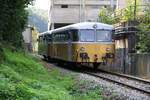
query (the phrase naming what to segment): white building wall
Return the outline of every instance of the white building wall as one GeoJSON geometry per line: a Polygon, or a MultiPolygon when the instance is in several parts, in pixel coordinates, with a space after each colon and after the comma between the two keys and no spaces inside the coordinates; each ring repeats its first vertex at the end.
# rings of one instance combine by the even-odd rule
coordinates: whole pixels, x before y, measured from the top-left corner
{"type": "Polygon", "coordinates": [[[122,9],[126,7],[127,6],[126,1],[127,0],[117,0],[117,7],[115,8],[120,9],[122,9]]]}
{"type": "Polygon", "coordinates": [[[115,5],[116,7],[116,0],[51,0],[50,8],[49,13],[49,23],[50,23],[49,25],[53,26],[53,25],[58,23],[67,24],[82,22],[87,21],[97,21],[98,19],[98,14],[101,7],[108,7],[106,6],[112,7],[112,5],[115,5]],[[62,5],[68,5],[68,8],[61,8],[62,5]]]}
{"type": "Polygon", "coordinates": [[[31,27],[27,27],[23,33],[22,32],[24,43],[31,43],[32,41],[32,32],[31,27]]]}

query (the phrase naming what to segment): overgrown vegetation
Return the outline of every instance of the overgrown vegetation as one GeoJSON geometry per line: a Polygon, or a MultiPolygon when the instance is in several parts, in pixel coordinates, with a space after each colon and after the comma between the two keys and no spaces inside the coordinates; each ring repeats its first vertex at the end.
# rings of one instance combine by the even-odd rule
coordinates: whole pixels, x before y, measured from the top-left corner
{"type": "Polygon", "coordinates": [[[76,81],[75,85],[76,84],[74,87],[73,86],[71,90],[73,90],[69,93],[72,94],[75,98],[77,100],[102,100],[102,97],[100,97],[101,92],[102,94],[101,88],[95,85],[95,86],[89,82],[84,80],[80,80],[80,82],[76,81]]]}
{"type": "Polygon", "coordinates": [[[75,82],[70,75],[63,75],[59,73],[60,72],[55,69],[54,69],[49,72],[44,68],[41,64],[37,63],[38,60],[28,55],[21,52],[13,52],[7,49],[4,49],[5,59],[0,65],[0,100],[86,100],[94,98],[98,100],[101,98],[99,88],[95,88],[88,90],[85,92],[79,92],[78,88],[75,84],[75,82]]]}
{"type": "Polygon", "coordinates": [[[100,22],[106,23],[109,24],[114,24],[124,22],[133,22],[137,23],[135,25],[135,27],[140,31],[136,32],[136,48],[135,48],[137,52],[144,53],[150,53],[150,33],[149,35],[150,31],[150,2],[146,1],[145,2],[144,1],[145,5],[141,5],[142,0],[136,0],[136,2],[135,4],[135,0],[126,0],[127,7],[123,9],[117,11],[117,9],[115,12],[111,12],[111,10],[105,9],[101,9],[99,14],[100,22]]]}
{"type": "Polygon", "coordinates": [[[137,34],[138,40],[137,38],[137,43],[136,48],[138,52],[143,53],[150,53],[150,6],[148,6],[148,10],[146,10],[144,15],[143,16],[139,16],[138,20],[140,24],[138,26],[139,31],[140,30],[137,34]]]}
{"type": "Polygon", "coordinates": [[[51,72],[48,72],[41,64],[37,63],[37,60],[31,56],[28,55],[24,53],[18,51],[18,49],[22,47],[22,34],[21,34],[24,29],[27,22],[28,17],[28,13],[26,9],[25,8],[34,0],[0,0],[0,25],[1,23],[0,32],[0,100],[78,100],[78,98],[82,99],[82,100],[94,98],[97,99],[101,98],[98,90],[97,88],[94,92],[94,90],[88,90],[84,93],[80,93],[72,92],[74,90],[74,86],[76,86],[75,82],[71,76],[67,75],[63,75],[63,76],[55,69],[51,70],[51,72]],[[74,95],[71,93],[74,93],[78,95],[74,95]],[[10,47],[7,45],[11,45],[10,47]],[[5,44],[6,46],[3,45],[5,44]]]}
{"type": "Polygon", "coordinates": [[[112,8],[101,8],[99,12],[99,21],[103,23],[110,24],[114,24],[115,22],[113,14],[112,16],[113,10],[112,8]]]}

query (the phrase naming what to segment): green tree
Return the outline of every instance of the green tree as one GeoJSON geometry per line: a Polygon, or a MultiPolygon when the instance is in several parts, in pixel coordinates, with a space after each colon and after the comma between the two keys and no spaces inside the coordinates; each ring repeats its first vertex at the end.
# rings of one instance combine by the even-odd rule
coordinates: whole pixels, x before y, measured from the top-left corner
{"type": "Polygon", "coordinates": [[[126,0],[127,7],[123,9],[122,9],[119,11],[117,11],[119,18],[114,18],[117,19],[116,22],[127,21],[135,21],[135,22],[140,24],[137,25],[136,23],[137,29],[140,31],[136,33],[137,41],[136,45],[136,49],[137,51],[142,53],[146,53],[150,52],[150,33],[149,35],[150,31],[150,3],[145,1],[146,2],[145,4],[147,5],[141,5],[141,1],[143,0],[136,0],[136,4],[135,5],[135,0],[126,0]]]}
{"type": "Polygon", "coordinates": [[[4,41],[8,43],[10,43],[15,46],[21,46],[22,42],[22,34],[21,34],[24,29],[25,26],[27,21],[28,14],[26,10],[24,9],[34,0],[0,0],[0,26],[1,24],[0,31],[0,42],[4,41]]]}
{"type": "Polygon", "coordinates": [[[113,24],[114,22],[114,18],[112,14],[112,9],[111,8],[105,9],[107,8],[101,8],[99,12],[99,21],[103,23],[109,24],[113,24]]]}
{"type": "Polygon", "coordinates": [[[116,22],[123,21],[135,20],[134,17],[138,16],[136,15],[138,11],[139,13],[139,9],[140,9],[138,5],[141,3],[141,0],[130,0],[126,0],[126,6],[127,4],[126,8],[118,10],[119,11],[116,10],[115,14],[117,15],[115,16],[116,18],[115,17],[116,22]],[[136,1],[136,3],[134,2],[136,1]]]}
{"type": "Polygon", "coordinates": [[[137,51],[144,53],[142,52],[146,53],[149,53],[150,51],[150,6],[146,6],[145,9],[145,11],[143,15],[138,16],[138,21],[140,24],[138,26],[139,31],[140,30],[137,34],[137,36],[138,38],[136,47],[137,51]]]}

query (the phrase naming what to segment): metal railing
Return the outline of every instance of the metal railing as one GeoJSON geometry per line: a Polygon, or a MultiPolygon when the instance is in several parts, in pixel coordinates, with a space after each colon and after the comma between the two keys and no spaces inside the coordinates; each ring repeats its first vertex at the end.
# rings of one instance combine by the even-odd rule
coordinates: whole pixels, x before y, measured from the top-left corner
{"type": "Polygon", "coordinates": [[[137,26],[130,26],[126,27],[121,27],[115,28],[115,34],[126,33],[137,33],[135,32],[140,31],[135,27],[137,26]]]}

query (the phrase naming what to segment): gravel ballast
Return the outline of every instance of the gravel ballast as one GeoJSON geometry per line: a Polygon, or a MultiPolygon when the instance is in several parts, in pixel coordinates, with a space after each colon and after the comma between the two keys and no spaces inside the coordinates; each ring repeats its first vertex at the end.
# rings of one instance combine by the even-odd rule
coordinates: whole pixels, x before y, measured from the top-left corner
{"type": "Polygon", "coordinates": [[[119,85],[108,82],[102,79],[96,78],[92,76],[90,76],[86,74],[79,74],[78,78],[80,79],[78,80],[86,80],[90,82],[89,86],[90,85],[93,85],[91,86],[96,85],[102,87],[103,92],[104,96],[107,96],[112,99],[114,100],[118,99],[116,100],[150,100],[150,96],[145,95],[138,92],[134,90],[132,90],[128,88],[123,87],[119,85]]]}
{"type": "Polygon", "coordinates": [[[97,86],[101,88],[101,93],[102,91],[101,95],[103,96],[104,100],[150,100],[150,96],[149,96],[145,94],[143,94],[135,90],[130,89],[119,85],[114,83],[109,82],[99,78],[93,77],[95,76],[90,76],[90,75],[77,72],[75,72],[66,68],[59,67],[55,65],[49,63],[48,66],[50,66],[50,68],[54,67],[59,70],[62,74],[69,74],[73,76],[77,81],[86,81],[86,84],[85,84],[87,88],[96,87],[97,87],[97,86]]]}

